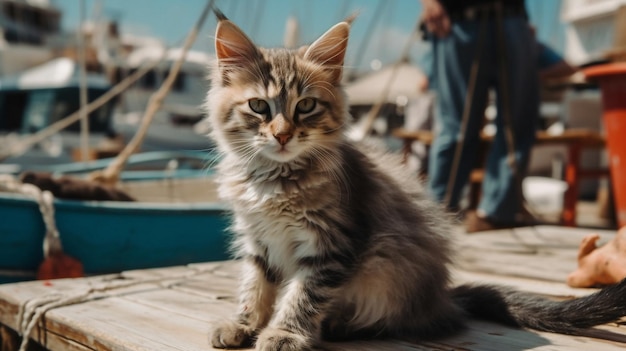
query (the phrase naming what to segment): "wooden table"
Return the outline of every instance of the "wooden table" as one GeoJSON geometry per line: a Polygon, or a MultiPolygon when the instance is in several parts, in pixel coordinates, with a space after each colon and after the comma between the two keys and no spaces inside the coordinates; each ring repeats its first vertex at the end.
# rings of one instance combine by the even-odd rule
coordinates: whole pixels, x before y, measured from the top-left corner
{"type": "MultiPolygon", "coordinates": [[[[594,178],[608,176],[610,171],[607,169],[584,169],[581,165],[581,155],[584,150],[590,148],[604,148],[606,143],[605,137],[597,131],[585,129],[567,129],[559,134],[551,134],[544,131],[537,131],[536,137],[535,146],[548,145],[566,145],[568,154],[565,169],[565,181],[568,186],[564,195],[563,208],[561,216],[561,224],[569,226],[576,226],[576,204],[578,200],[579,192],[579,183],[581,178],[588,177],[594,178]]],[[[402,139],[404,144],[403,149],[406,156],[411,152],[411,143],[418,141],[430,146],[434,139],[432,132],[424,130],[410,131],[403,129],[397,129],[392,133],[396,137],[402,139]]],[[[471,183],[482,183],[483,172],[481,172],[479,167],[477,172],[473,173],[471,177],[471,183]]],[[[481,139],[484,143],[489,143],[493,140],[493,136],[482,134],[481,139]]]]}
{"type": "MultiPolygon", "coordinates": [[[[37,325],[31,336],[48,350],[61,351],[114,350],[119,351],[212,350],[208,344],[207,333],[212,322],[226,317],[235,312],[235,292],[238,282],[238,262],[228,261],[158,269],[131,271],[120,274],[77,279],[30,282],[0,285],[0,321],[3,350],[17,350],[18,313],[25,304],[58,293],[68,296],[77,296],[86,291],[92,291],[88,301],[50,309],[37,325]]],[[[455,284],[471,281],[505,284],[521,289],[560,298],[587,295],[593,289],[570,289],[563,282],[565,277],[576,265],[576,253],[579,241],[589,231],[572,228],[543,226],[505,230],[468,235],[460,232],[454,234],[460,252],[454,273],[455,284]]],[[[588,351],[623,350],[626,346],[626,328],[617,324],[605,325],[590,331],[589,336],[568,336],[510,328],[487,322],[471,321],[467,329],[454,336],[437,341],[416,343],[392,340],[327,344],[324,349],[333,351],[416,350],[580,350],[588,351]]],[[[613,232],[601,232],[604,242],[612,236],[613,232]]]]}

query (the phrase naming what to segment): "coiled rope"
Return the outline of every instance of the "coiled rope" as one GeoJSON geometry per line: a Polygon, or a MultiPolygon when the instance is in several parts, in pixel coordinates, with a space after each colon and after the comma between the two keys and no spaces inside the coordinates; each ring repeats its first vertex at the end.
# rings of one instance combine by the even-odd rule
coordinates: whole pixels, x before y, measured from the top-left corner
{"type": "Polygon", "coordinates": [[[203,268],[191,265],[186,267],[192,270],[181,274],[133,280],[128,280],[122,275],[115,276],[106,280],[96,282],[88,281],[90,286],[72,293],[64,292],[55,292],[30,299],[20,305],[17,318],[17,323],[18,333],[23,337],[18,351],[26,351],[30,340],[30,336],[34,329],[46,312],[56,308],[122,295],[122,293],[112,293],[116,290],[144,284],[156,284],[162,287],[169,288],[176,285],[185,280],[201,274],[212,272],[217,267],[203,268]]]}

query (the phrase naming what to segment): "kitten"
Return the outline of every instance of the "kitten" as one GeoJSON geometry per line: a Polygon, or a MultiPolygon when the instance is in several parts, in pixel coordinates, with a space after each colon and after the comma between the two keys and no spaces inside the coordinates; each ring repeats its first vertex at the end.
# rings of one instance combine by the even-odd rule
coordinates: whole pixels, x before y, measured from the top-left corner
{"type": "Polygon", "coordinates": [[[450,242],[451,228],[443,210],[428,199],[413,176],[405,172],[396,157],[382,153],[366,145],[354,144],[344,136],[347,120],[347,101],[341,86],[342,67],[351,23],[340,22],[307,47],[297,50],[259,48],[232,22],[221,15],[216,33],[217,61],[212,73],[212,85],[207,102],[213,137],[224,156],[218,166],[220,195],[233,206],[234,247],[244,264],[237,319],[216,325],[209,340],[217,348],[247,347],[255,344],[257,350],[276,351],[312,350],[322,341],[367,337],[439,337],[460,330],[468,316],[484,317],[511,325],[565,333],[575,333],[584,328],[614,320],[626,314],[626,282],[585,298],[563,302],[554,302],[504,288],[485,286],[449,287],[450,242]]]}

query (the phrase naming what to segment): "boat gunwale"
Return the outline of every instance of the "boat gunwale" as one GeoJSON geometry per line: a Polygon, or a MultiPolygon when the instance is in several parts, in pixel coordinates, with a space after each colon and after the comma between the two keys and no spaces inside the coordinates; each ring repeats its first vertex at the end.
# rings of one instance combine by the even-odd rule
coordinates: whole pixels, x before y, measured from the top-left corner
{"type": "MultiPolygon", "coordinates": [[[[221,202],[203,202],[181,203],[155,202],[131,201],[126,202],[120,201],[70,200],[62,199],[54,199],[54,205],[57,211],[69,210],[80,211],[85,211],[97,209],[105,209],[111,212],[119,211],[148,212],[152,212],[175,213],[183,211],[189,214],[194,213],[198,213],[215,212],[221,214],[225,212],[229,212],[225,203],[221,202]]],[[[6,200],[19,204],[36,206],[37,204],[35,199],[29,196],[21,194],[0,192],[0,202],[6,200]]]]}

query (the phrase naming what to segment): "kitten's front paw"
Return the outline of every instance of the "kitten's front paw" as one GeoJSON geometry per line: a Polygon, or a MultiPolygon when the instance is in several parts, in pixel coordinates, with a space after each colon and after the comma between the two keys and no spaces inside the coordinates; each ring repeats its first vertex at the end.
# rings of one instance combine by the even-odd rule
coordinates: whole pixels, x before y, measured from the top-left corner
{"type": "Polygon", "coordinates": [[[306,337],[286,331],[278,329],[274,329],[268,328],[261,332],[256,342],[256,351],[308,351],[312,350],[311,346],[306,337]]]}
{"type": "Polygon", "coordinates": [[[239,348],[252,346],[252,342],[255,332],[251,327],[243,325],[234,321],[223,321],[215,325],[209,336],[210,341],[212,346],[216,348],[232,348],[230,347],[239,348]]]}

